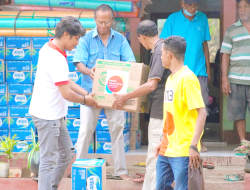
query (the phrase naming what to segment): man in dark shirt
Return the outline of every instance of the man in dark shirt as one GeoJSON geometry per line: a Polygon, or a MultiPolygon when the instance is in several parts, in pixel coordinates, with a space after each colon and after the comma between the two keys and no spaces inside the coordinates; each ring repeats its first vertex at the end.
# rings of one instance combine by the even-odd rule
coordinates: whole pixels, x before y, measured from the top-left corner
{"type": "Polygon", "coordinates": [[[126,94],[120,95],[115,95],[116,99],[113,104],[113,109],[121,109],[127,100],[145,95],[151,93],[150,118],[149,126],[148,131],[148,137],[149,141],[147,158],[146,163],[146,175],[145,180],[143,186],[143,190],[155,190],[156,182],[155,178],[156,176],[156,160],[154,157],[154,149],[159,142],[163,132],[163,104],[165,84],[167,79],[170,74],[169,70],[164,68],[162,65],[161,55],[162,55],[161,51],[163,40],[159,38],[158,33],[157,27],[155,23],[149,20],[145,20],[140,22],[137,28],[137,34],[140,42],[147,50],[151,50],[150,69],[147,83],[144,84],[138,88],[126,94]]]}

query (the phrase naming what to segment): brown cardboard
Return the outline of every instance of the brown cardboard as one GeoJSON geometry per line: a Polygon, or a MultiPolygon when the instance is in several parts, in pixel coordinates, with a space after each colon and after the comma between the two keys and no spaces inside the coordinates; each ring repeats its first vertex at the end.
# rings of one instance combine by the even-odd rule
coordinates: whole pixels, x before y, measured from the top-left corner
{"type": "MultiPolygon", "coordinates": [[[[149,68],[147,65],[140,63],[135,63],[115,61],[105,60],[97,60],[96,64],[95,75],[93,85],[93,92],[95,92],[95,99],[101,107],[108,108],[112,108],[112,105],[115,98],[112,93],[124,94],[133,90],[137,88],[143,84],[147,82],[149,68]]],[[[123,108],[127,111],[134,112],[148,112],[149,103],[148,99],[148,95],[128,100],[125,104],[123,108]]]]}
{"type": "Polygon", "coordinates": [[[133,150],[141,148],[141,130],[136,130],[138,131],[130,131],[130,149],[133,150]]]}
{"type": "Polygon", "coordinates": [[[20,168],[16,167],[12,167],[10,168],[9,169],[9,178],[20,178],[21,177],[21,173],[22,173],[20,168]]]}
{"type": "Polygon", "coordinates": [[[131,128],[130,129],[131,131],[135,131],[140,130],[140,115],[142,114],[138,113],[131,113],[131,128]]]}

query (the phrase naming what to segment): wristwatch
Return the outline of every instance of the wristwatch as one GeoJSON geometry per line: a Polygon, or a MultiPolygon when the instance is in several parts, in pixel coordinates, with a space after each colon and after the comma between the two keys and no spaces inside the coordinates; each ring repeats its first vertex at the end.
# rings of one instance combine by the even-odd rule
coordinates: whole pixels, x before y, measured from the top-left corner
{"type": "Polygon", "coordinates": [[[198,151],[197,147],[196,147],[192,145],[188,148],[195,150],[197,153],[198,151]]]}
{"type": "Polygon", "coordinates": [[[84,98],[84,102],[79,104],[84,105],[86,104],[86,100],[85,96],[83,96],[84,98]]]}

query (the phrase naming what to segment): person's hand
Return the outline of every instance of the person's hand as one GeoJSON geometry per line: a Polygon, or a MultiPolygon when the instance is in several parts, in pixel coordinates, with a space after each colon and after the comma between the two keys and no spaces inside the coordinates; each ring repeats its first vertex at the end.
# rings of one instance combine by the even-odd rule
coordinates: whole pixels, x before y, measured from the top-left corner
{"type": "Polygon", "coordinates": [[[89,69],[88,75],[92,78],[90,79],[94,80],[95,70],[96,67],[95,67],[91,69],[89,69]]]}
{"type": "Polygon", "coordinates": [[[229,94],[230,92],[231,94],[230,82],[229,84],[228,78],[224,78],[223,80],[222,78],[222,90],[223,94],[225,94],[228,98],[229,94]]]}
{"type": "Polygon", "coordinates": [[[115,109],[119,110],[123,110],[123,106],[127,100],[127,94],[119,94],[119,95],[114,93],[113,94],[115,97],[115,99],[112,105],[112,108],[115,109]]]}
{"type": "Polygon", "coordinates": [[[95,93],[92,93],[86,96],[85,97],[86,102],[85,105],[90,106],[96,108],[101,108],[97,102],[95,101],[94,96],[95,93]]]}
{"type": "Polygon", "coordinates": [[[208,84],[211,80],[211,70],[209,70],[211,69],[207,70],[208,80],[208,84]]]}
{"type": "Polygon", "coordinates": [[[157,158],[158,157],[161,146],[162,142],[161,144],[161,140],[155,148],[154,151],[154,157],[157,158]]]}
{"type": "Polygon", "coordinates": [[[189,150],[189,165],[191,169],[194,168],[196,170],[199,166],[200,168],[200,156],[198,152],[191,148],[189,150]]]}

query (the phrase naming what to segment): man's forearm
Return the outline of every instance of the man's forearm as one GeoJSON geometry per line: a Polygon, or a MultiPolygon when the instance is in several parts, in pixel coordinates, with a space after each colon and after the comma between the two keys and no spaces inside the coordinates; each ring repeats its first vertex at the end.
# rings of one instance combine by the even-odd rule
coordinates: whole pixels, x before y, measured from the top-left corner
{"type": "Polygon", "coordinates": [[[206,63],[206,67],[208,72],[210,72],[211,68],[210,67],[210,58],[209,49],[207,41],[206,40],[203,44],[203,49],[205,57],[206,63]]]}
{"type": "Polygon", "coordinates": [[[222,79],[228,78],[228,69],[230,62],[230,55],[228,54],[223,54],[222,57],[221,69],[222,71],[222,79]]]}
{"type": "Polygon", "coordinates": [[[72,90],[77,93],[83,96],[87,95],[88,92],[84,89],[79,86],[74,82],[70,79],[69,80],[69,85],[71,89],[72,90]]]}
{"type": "Polygon", "coordinates": [[[207,114],[206,111],[206,109],[204,108],[199,108],[198,110],[197,108],[198,114],[198,118],[197,116],[195,131],[194,136],[192,140],[191,145],[196,146],[197,146],[202,134],[202,132],[203,132],[207,114]]]}
{"type": "Polygon", "coordinates": [[[83,74],[88,75],[89,75],[90,69],[87,68],[83,63],[79,62],[78,64],[77,62],[76,68],[77,66],[77,70],[83,74]]]}

